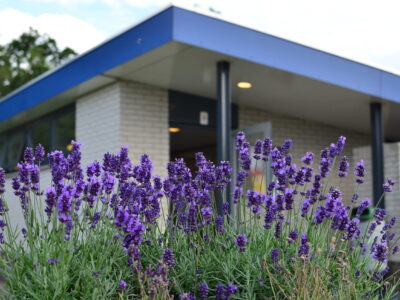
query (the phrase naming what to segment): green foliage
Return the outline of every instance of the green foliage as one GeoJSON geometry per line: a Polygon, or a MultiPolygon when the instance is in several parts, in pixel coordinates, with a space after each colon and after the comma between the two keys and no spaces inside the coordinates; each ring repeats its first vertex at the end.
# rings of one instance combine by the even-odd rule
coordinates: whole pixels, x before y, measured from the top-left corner
{"type": "Polygon", "coordinates": [[[55,67],[67,61],[76,55],[76,52],[70,48],[59,49],[55,40],[47,35],[40,35],[38,31],[30,28],[28,32],[21,34],[19,38],[13,40],[6,45],[0,45],[0,97],[4,96],[50,69],[55,67]]]}
{"type": "MultiPolygon", "coordinates": [[[[344,204],[338,186],[332,187],[329,182],[334,173],[327,175],[318,187],[318,197],[305,214],[303,204],[308,201],[305,191],[310,187],[315,190],[315,182],[306,182],[296,187],[299,192],[295,194],[293,189],[275,189],[260,203],[250,198],[261,195],[252,191],[239,197],[232,215],[225,213],[222,224],[220,217],[213,214],[216,210],[214,198],[204,207],[188,192],[189,188],[206,185],[216,168],[204,159],[194,178],[181,159],[169,164],[169,177],[164,181],[151,175],[152,166],[147,156],[142,156],[140,164],[135,166],[129,161],[126,147],[117,155],[106,154],[103,165],[96,162],[88,165],[85,178],[80,163],[81,154],[78,143],[72,142],[74,148],[66,159],[60,151],[53,151],[49,157],[53,185],[44,192],[38,183],[40,164],[44,156],[39,146],[33,159],[33,150],[28,148],[24,155],[25,162],[19,164],[19,175],[13,179],[12,187],[22,204],[25,221],[24,238],[12,226],[7,203],[4,192],[5,172],[0,172],[0,189],[1,243],[0,269],[5,279],[6,292],[16,299],[147,299],[167,300],[176,297],[185,300],[201,299],[199,284],[208,284],[208,299],[224,300],[229,299],[390,299],[399,283],[386,276],[386,264],[389,254],[393,253],[398,241],[387,236],[395,220],[387,222],[386,230],[380,222],[375,242],[386,246],[379,248],[368,243],[375,239],[373,233],[361,232],[358,217],[348,218],[351,207],[344,204]],[[177,212],[166,220],[165,203],[171,204],[171,210],[177,212]],[[269,221],[266,211],[277,211],[276,217],[269,221]],[[285,202],[286,209],[278,209],[278,198],[285,202]],[[181,188],[184,192],[177,194],[171,193],[181,188]],[[338,219],[344,208],[345,218],[338,219]],[[178,195],[173,202],[168,202],[174,195],[178,195]],[[336,208],[328,217],[330,207],[336,208]],[[337,225],[346,225],[342,230],[337,225]]],[[[367,227],[373,222],[383,221],[384,214],[377,209],[372,208],[375,212],[367,227]]],[[[269,162],[259,161],[267,167],[269,162]]],[[[332,168],[337,168],[334,160],[332,168]]]]}

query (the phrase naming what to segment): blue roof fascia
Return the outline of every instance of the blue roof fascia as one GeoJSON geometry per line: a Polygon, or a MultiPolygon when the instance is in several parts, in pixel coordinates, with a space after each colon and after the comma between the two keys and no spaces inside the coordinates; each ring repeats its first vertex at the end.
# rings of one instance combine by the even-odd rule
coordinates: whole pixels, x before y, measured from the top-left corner
{"type": "Polygon", "coordinates": [[[171,41],[181,42],[186,44],[293,73],[381,98],[400,102],[400,76],[315,49],[267,34],[177,7],[169,7],[163,11],[57,69],[48,73],[11,94],[0,102],[0,122],[4,121],[84,82],[107,71],[171,41]]]}
{"type": "Polygon", "coordinates": [[[25,86],[10,95],[0,102],[0,122],[4,121],[49,99],[92,78],[156,48],[172,40],[173,12],[172,6],[151,18],[115,37],[101,45],[78,57],[72,61],[61,67],[44,75],[34,82],[29,83],[25,86]]]}
{"type": "Polygon", "coordinates": [[[174,40],[191,45],[267,66],[293,73],[381,98],[400,102],[400,76],[366,65],[277,37],[237,25],[225,21],[178,8],[174,8],[174,40]]]}

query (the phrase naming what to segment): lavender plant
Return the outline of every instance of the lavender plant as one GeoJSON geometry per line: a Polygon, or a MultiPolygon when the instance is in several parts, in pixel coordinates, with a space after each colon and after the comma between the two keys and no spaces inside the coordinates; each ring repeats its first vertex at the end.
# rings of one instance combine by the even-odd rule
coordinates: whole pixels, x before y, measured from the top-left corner
{"type": "MultiPolygon", "coordinates": [[[[350,175],[350,161],[342,155],[346,139],[342,137],[334,144],[323,150],[318,158],[312,153],[306,153],[299,167],[293,164],[290,150],[292,143],[289,139],[279,147],[274,147],[271,139],[257,140],[252,149],[243,133],[238,133],[236,141],[239,170],[234,175],[228,162],[211,163],[200,152],[196,156],[196,170],[189,170],[182,158],[168,163],[166,179],[153,174],[153,166],[147,154],[142,156],[138,165],[132,165],[125,147],[117,154],[106,153],[102,162],[93,162],[87,166],[85,175],[81,165],[80,143],[73,142],[72,152],[66,157],[60,150],[48,154],[52,178],[51,186],[44,190],[40,185],[40,164],[46,155],[40,145],[34,150],[27,148],[22,162],[18,166],[18,176],[12,179],[12,189],[20,201],[25,220],[25,227],[21,229],[12,228],[5,193],[5,172],[0,168],[1,265],[7,294],[15,298],[52,299],[56,298],[75,299],[97,298],[102,299],[244,299],[318,299],[324,297],[329,299],[390,298],[397,284],[388,277],[386,264],[390,255],[398,253],[397,240],[391,230],[396,222],[395,218],[388,219],[385,210],[371,208],[369,199],[360,199],[356,191],[346,205],[339,186],[328,185],[334,175],[342,179],[350,175]],[[254,189],[254,179],[249,175],[253,163],[271,169],[272,177],[266,186],[254,189]],[[365,231],[361,230],[360,217],[365,210],[374,210],[374,219],[369,222],[365,231]],[[228,183],[234,184],[231,199],[222,199],[228,183]],[[217,214],[216,198],[222,200],[222,214],[217,214]],[[318,160],[318,165],[313,169],[313,163],[318,160]],[[356,205],[356,214],[351,215],[356,205]]],[[[364,182],[365,169],[362,161],[355,166],[354,175],[357,187],[364,182]]],[[[385,192],[390,192],[395,181],[389,180],[384,186],[385,192]]]]}

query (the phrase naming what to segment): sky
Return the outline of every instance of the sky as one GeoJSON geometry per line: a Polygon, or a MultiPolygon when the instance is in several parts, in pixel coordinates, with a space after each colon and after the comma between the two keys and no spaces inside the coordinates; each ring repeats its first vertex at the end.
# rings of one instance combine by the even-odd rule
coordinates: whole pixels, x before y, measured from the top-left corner
{"type": "Polygon", "coordinates": [[[79,53],[86,51],[112,36],[131,26],[172,3],[201,12],[206,12],[229,21],[297,42],[348,58],[375,66],[400,74],[400,0],[244,0],[179,0],[175,1],[153,0],[0,0],[0,44],[4,44],[17,37],[23,32],[32,27],[55,38],[61,47],[69,46],[79,53]]]}

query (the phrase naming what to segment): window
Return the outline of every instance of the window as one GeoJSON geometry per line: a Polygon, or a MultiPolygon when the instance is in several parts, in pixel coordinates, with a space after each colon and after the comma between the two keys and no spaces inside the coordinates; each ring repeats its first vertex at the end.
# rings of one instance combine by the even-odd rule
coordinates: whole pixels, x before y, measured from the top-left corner
{"type": "MultiPolygon", "coordinates": [[[[34,147],[41,143],[47,153],[53,150],[61,150],[66,154],[71,150],[70,143],[75,137],[75,106],[72,105],[17,128],[0,134],[0,166],[4,168],[7,172],[15,171],[18,162],[22,160],[24,147],[34,147]]],[[[43,163],[47,163],[46,159],[43,163]]]]}
{"type": "Polygon", "coordinates": [[[69,151],[71,147],[71,142],[75,137],[75,111],[70,111],[66,113],[61,115],[60,115],[55,118],[55,131],[56,133],[55,138],[54,149],[66,151],[69,151]]]}

